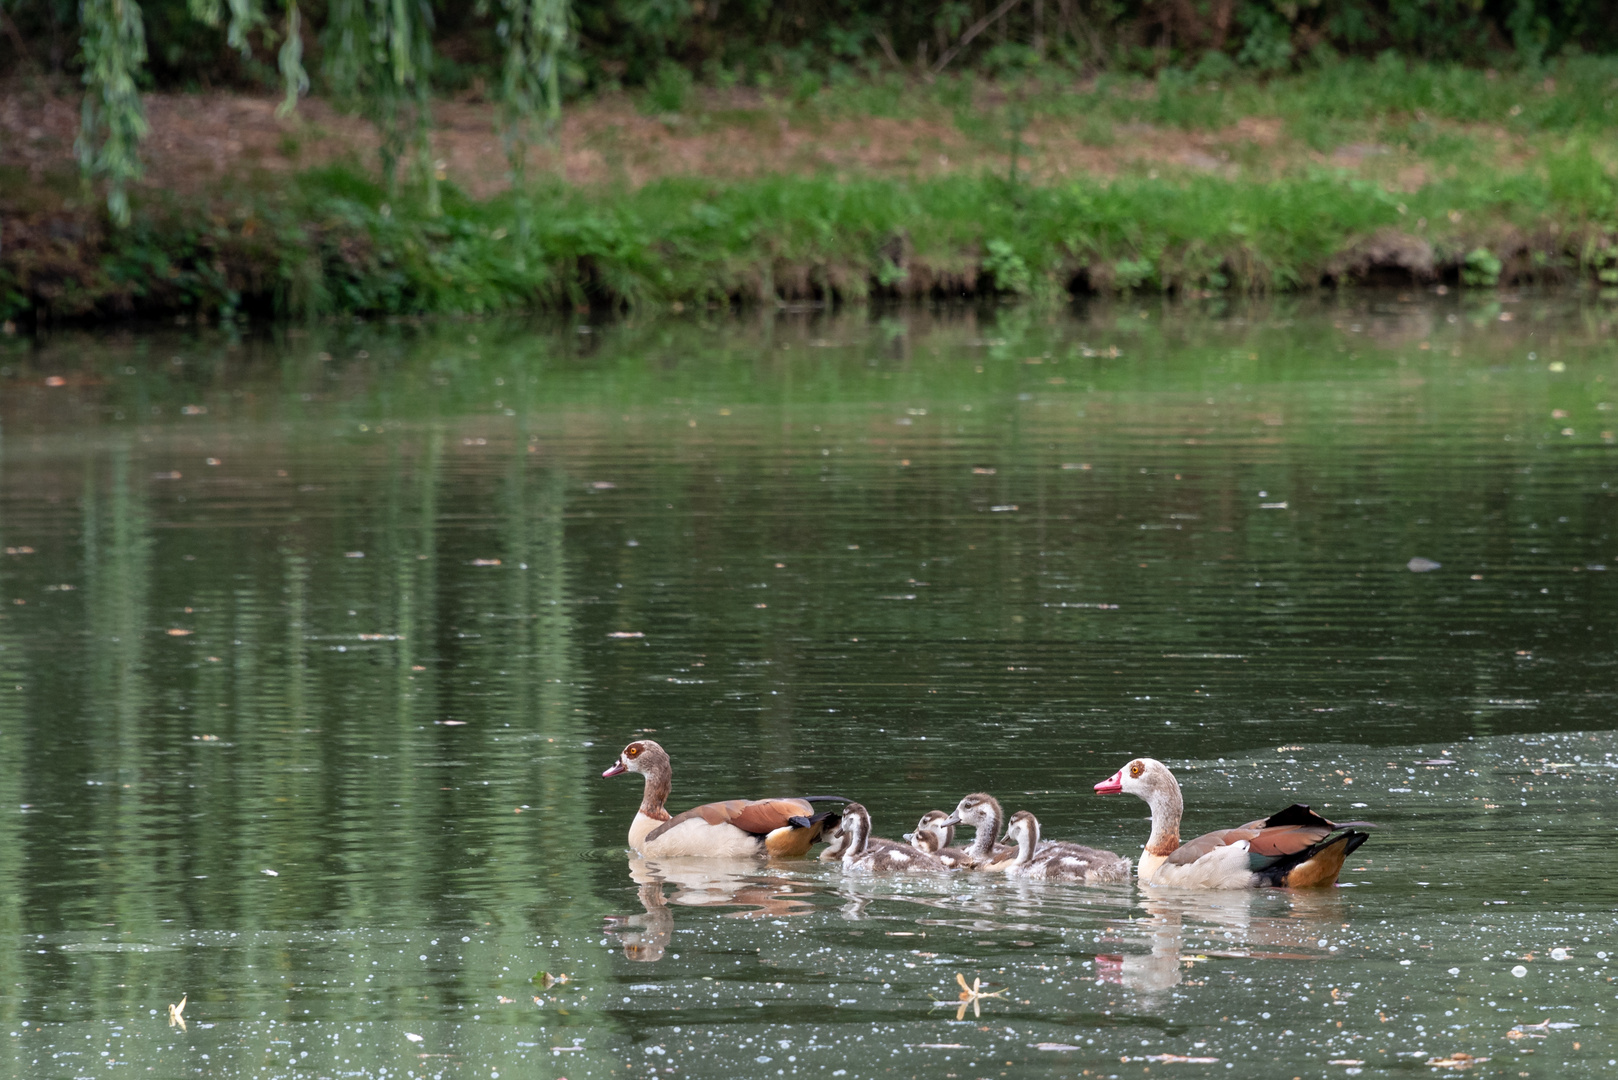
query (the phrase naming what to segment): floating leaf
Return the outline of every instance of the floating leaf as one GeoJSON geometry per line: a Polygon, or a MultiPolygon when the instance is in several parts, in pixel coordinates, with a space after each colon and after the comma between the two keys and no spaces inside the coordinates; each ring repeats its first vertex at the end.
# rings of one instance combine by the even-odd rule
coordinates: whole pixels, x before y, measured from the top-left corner
{"type": "Polygon", "coordinates": [[[1429,1058],[1425,1064],[1433,1068],[1466,1069],[1490,1060],[1488,1057],[1477,1057],[1459,1051],[1446,1058],[1429,1058]]]}
{"type": "Polygon", "coordinates": [[[1427,573],[1441,568],[1442,564],[1426,557],[1416,556],[1407,561],[1406,568],[1413,573],[1427,573]]]}

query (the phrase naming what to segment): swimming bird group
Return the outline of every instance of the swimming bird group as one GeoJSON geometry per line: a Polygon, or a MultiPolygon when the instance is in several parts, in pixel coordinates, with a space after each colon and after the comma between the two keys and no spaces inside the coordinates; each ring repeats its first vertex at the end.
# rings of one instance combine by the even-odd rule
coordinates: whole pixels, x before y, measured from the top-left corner
{"type": "Polygon", "coordinates": [[[928,810],[904,843],[873,836],[869,811],[861,804],[834,795],[713,802],[671,816],[665,805],[671,791],[672,769],[668,754],[655,740],[643,739],[629,743],[603,777],[635,772],[644,778],[644,795],[629,831],[629,846],[641,855],[667,857],[804,857],[815,843],[826,843],[819,859],[840,862],[848,873],[892,873],[974,871],[1027,879],[1092,884],[1128,882],[1133,874],[1142,885],[1222,889],[1333,886],[1347,857],[1368,838],[1366,822],[1333,823],[1300,803],[1235,828],[1210,832],[1182,844],[1179,833],[1184,801],[1179,784],[1169,768],[1153,758],[1136,758],[1093,788],[1100,795],[1130,793],[1146,801],[1152,812],[1152,830],[1136,866],[1123,856],[1077,843],[1045,840],[1036,816],[1020,810],[1007,819],[998,800],[986,793],[969,794],[950,812],[928,810]],[[974,829],[973,843],[964,848],[953,845],[957,825],[974,829]],[[840,804],[820,810],[816,804],[840,804]]]}

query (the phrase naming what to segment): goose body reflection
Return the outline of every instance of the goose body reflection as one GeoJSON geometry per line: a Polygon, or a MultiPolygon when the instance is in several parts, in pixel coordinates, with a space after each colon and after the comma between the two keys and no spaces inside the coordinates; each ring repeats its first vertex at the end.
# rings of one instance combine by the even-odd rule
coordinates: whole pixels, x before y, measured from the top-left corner
{"type": "Polygon", "coordinates": [[[1312,962],[1326,958],[1325,939],[1339,935],[1346,910],[1341,895],[1335,892],[1302,893],[1272,908],[1253,890],[1232,890],[1219,892],[1193,891],[1150,894],[1138,904],[1146,915],[1118,925],[1118,943],[1146,944],[1148,951],[1096,955],[1097,978],[1145,993],[1167,990],[1186,981],[1199,986],[1202,980],[1194,975],[1198,965],[1215,958],[1267,961],[1312,962]],[[1284,914],[1263,914],[1267,908],[1284,914]]]}
{"type": "Polygon", "coordinates": [[[643,907],[643,914],[608,917],[603,931],[618,940],[627,959],[649,963],[662,959],[673,937],[675,908],[734,907],[740,909],[726,914],[739,918],[774,918],[804,914],[813,910],[801,883],[762,873],[755,859],[683,858],[652,859],[632,857],[627,861],[630,877],[638,884],[637,897],[643,907]]]}

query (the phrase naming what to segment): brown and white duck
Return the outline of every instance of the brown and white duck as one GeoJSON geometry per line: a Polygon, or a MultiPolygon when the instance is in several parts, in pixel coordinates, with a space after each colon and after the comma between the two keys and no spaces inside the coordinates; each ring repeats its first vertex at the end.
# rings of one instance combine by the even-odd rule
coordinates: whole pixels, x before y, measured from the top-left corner
{"type": "Polygon", "coordinates": [[[966,850],[967,860],[966,867],[974,870],[996,872],[1003,870],[1016,854],[1016,848],[995,842],[1002,832],[1005,821],[1004,813],[998,801],[988,793],[974,793],[963,798],[958,804],[955,812],[941,823],[946,828],[965,824],[975,829],[974,843],[966,850]]]}
{"type": "Polygon", "coordinates": [[[1016,844],[1018,853],[1005,870],[1008,875],[1027,879],[1095,884],[1125,883],[1131,878],[1131,862],[1112,852],[1070,842],[1042,841],[1040,823],[1031,812],[1020,811],[1012,815],[1007,827],[1006,839],[1016,844]]]}
{"type": "Polygon", "coordinates": [[[913,848],[934,855],[951,868],[964,868],[969,860],[966,850],[954,846],[954,826],[944,824],[949,816],[938,810],[929,810],[919,821],[915,831],[906,836],[913,848]]]}
{"type": "Polygon", "coordinates": [[[758,800],[737,799],[705,804],[671,817],[665,805],[671,789],[671,762],[665,750],[654,740],[644,739],[627,744],[615,764],[601,774],[607,778],[627,772],[641,773],[645,781],[642,801],[628,832],[629,847],[646,856],[743,857],[747,856],[804,857],[826,829],[837,823],[835,811],[816,812],[813,802],[846,801],[835,797],[782,798],[758,800]]]}
{"type": "Polygon", "coordinates": [[[1179,783],[1167,767],[1153,758],[1137,758],[1094,788],[1098,794],[1133,793],[1148,803],[1152,813],[1152,831],[1138,864],[1138,878],[1143,885],[1236,889],[1271,887],[1308,888],[1334,885],[1347,856],[1370,837],[1354,827],[1373,827],[1367,822],[1332,823],[1299,803],[1268,817],[1238,827],[1209,833],[1182,844],[1178,835],[1184,805],[1179,783]]]}
{"type": "Polygon", "coordinates": [[[950,869],[935,856],[892,841],[877,843],[881,838],[871,837],[870,813],[860,803],[848,803],[843,807],[840,821],[833,832],[846,839],[842,860],[845,871],[868,873],[946,872],[950,869]]]}

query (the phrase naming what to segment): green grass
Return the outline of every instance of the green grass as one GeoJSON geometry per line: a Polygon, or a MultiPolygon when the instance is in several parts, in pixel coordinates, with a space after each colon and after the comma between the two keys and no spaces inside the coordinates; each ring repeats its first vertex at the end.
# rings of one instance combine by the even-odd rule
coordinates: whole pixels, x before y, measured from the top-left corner
{"type": "Polygon", "coordinates": [[[1500,124],[1517,133],[1609,133],[1618,120],[1618,57],[1583,56],[1563,59],[1540,68],[1496,71],[1426,63],[1389,53],[1375,60],[1336,60],[1299,73],[1260,79],[1224,72],[1212,77],[1194,70],[1166,69],[1154,80],[1138,75],[1106,75],[1081,83],[1064,69],[1048,69],[992,81],[972,73],[945,74],[931,82],[908,82],[895,74],[852,85],[827,85],[796,105],[836,117],[952,115],[991,111],[996,103],[1014,99],[1035,116],[1154,124],[1190,130],[1215,130],[1252,116],[1278,116],[1297,134],[1316,133],[1309,141],[1330,144],[1319,132],[1337,132],[1350,138],[1368,123],[1423,118],[1470,124],[1500,124]]]}
{"type": "Polygon", "coordinates": [[[872,294],[994,292],[1058,297],[1077,284],[1095,289],[1272,291],[1314,286],[1356,242],[1391,229],[1426,240],[1454,277],[1483,284],[1472,267],[1535,253],[1540,274],[1594,266],[1618,204],[1612,178],[1585,146],[1573,145],[1536,173],[1467,172],[1403,196],[1327,170],[1264,183],[1209,176],[1013,187],[1002,177],[960,175],[925,181],[780,177],[725,185],[670,179],[631,192],[599,193],[561,188],[479,202],[446,191],[442,216],[430,217],[411,199],[389,205],[381,188],[351,169],[308,172],[281,194],[200,214],[194,205],[143,205],[132,229],[110,235],[89,279],[54,300],[12,274],[10,316],[35,308],[57,316],[93,314],[98,292],[131,309],[248,308],[288,315],[322,312],[469,313],[588,304],[653,305],[810,298],[862,299],[872,294]]]}
{"type": "Polygon", "coordinates": [[[240,182],[203,200],[147,194],[130,229],[111,231],[88,209],[72,210],[77,184],[56,178],[43,187],[17,171],[0,173],[0,204],[18,216],[0,260],[0,316],[66,319],[194,310],[297,316],[324,313],[471,313],[594,305],[626,306],[979,294],[1061,297],[1071,291],[1281,291],[1380,273],[1433,272],[1458,285],[1582,279],[1612,287],[1618,279],[1618,175],[1609,138],[1618,92],[1618,61],[1581,57],[1538,71],[1493,73],[1385,60],[1337,63],[1306,74],[1223,84],[1193,72],[1146,80],[1108,77],[1081,86],[1036,73],[1011,83],[950,76],[919,87],[894,76],[789,89],[755,109],[695,113],[702,95],[671,82],[649,108],[682,107],[697,123],[755,127],[785,112],[807,126],[840,116],[947,116],[991,151],[980,172],[919,177],[791,175],[727,182],[675,177],[625,189],[544,186],[479,202],[448,188],[436,217],[412,194],[392,199],[357,166],[317,168],[271,186],[240,182]],[[1354,171],[1231,137],[1231,170],[1139,169],[1114,177],[1034,184],[994,162],[1029,118],[1067,118],[1079,141],[1096,147],[1126,140],[1121,122],[1219,131],[1244,116],[1278,117],[1316,151],[1355,141],[1388,155],[1354,171]],[[49,205],[53,197],[83,238],[64,244],[49,205]],[[1421,186],[1392,178],[1414,163],[1421,186]]]}

